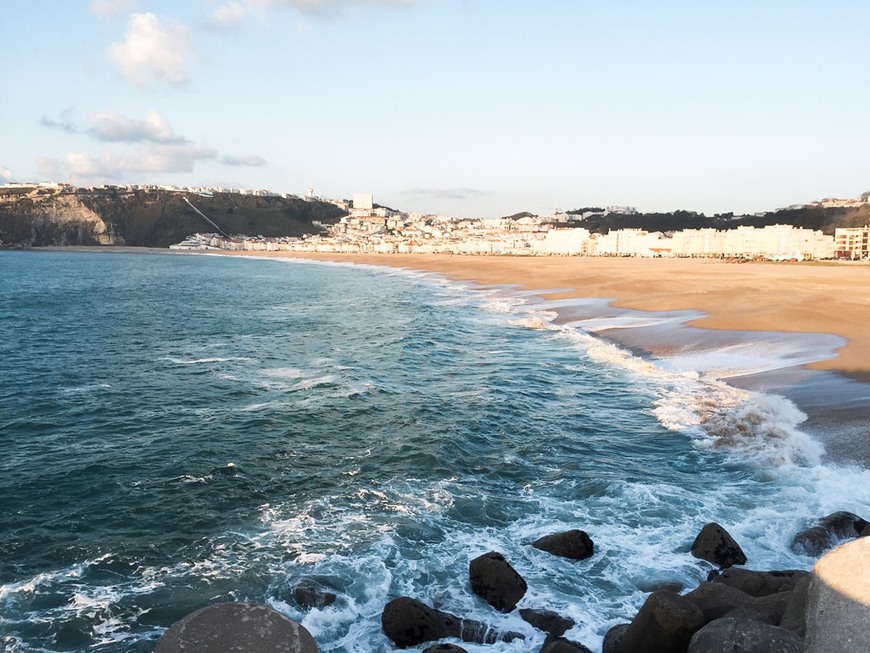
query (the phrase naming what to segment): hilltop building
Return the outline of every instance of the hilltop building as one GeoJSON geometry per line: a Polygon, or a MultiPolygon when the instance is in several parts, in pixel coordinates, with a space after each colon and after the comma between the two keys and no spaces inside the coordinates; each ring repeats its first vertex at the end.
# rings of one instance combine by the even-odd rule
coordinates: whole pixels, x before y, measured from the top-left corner
{"type": "Polygon", "coordinates": [[[374,206],[372,194],[362,193],[355,193],[353,196],[353,207],[354,209],[371,211],[374,206]]]}

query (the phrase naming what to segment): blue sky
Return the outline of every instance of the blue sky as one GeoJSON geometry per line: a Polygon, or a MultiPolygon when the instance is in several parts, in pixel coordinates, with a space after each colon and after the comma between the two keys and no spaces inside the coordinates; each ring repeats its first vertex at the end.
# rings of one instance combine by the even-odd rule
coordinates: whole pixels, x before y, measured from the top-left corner
{"type": "Polygon", "coordinates": [[[756,212],[828,197],[856,197],[870,188],[870,1],[845,1],[411,0],[5,0],[0,32],[6,55],[0,99],[0,181],[56,180],[85,185],[108,183],[160,183],[262,188],[300,194],[309,186],[322,196],[348,198],[355,192],[372,192],[376,202],[404,210],[491,217],[527,210],[540,214],[590,205],[631,205],[646,211],[756,212]]]}

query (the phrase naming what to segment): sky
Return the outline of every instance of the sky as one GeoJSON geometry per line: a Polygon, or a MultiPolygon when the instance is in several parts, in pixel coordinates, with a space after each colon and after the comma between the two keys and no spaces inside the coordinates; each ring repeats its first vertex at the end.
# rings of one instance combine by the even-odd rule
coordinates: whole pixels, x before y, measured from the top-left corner
{"type": "Polygon", "coordinates": [[[260,188],[303,195],[309,187],[322,197],[351,198],[354,193],[373,193],[375,202],[400,210],[470,217],[496,217],[527,210],[541,215],[588,206],[633,206],[642,211],[759,212],[830,197],[856,198],[870,187],[870,1],[855,0],[257,0],[4,0],[0,31],[5,54],[0,95],[0,182],[61,181],[83,186],[132,183],[260,188]]]}

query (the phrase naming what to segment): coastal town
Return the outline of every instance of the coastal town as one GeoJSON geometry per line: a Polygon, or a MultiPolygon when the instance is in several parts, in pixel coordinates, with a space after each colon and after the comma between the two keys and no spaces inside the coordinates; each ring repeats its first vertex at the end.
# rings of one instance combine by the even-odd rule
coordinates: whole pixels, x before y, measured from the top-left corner
{"type": "MultiPolygon", "coordinates": [[[[870,219],[862,226],[837,227],[826,232],[786,223],[757,226],[742,224],[748,216],[735,215],[713,227],[656,231],[638,228],[595,228],[602,221],[628,221],[639,212],[632,206],[591,207],[542,215],[525,212],[498,218],[475,218],[402,211],[376,204],[371,193],[356,193],[350,200],[322,198],[309,189],[301,196],[262,189],[136,184],[78,188],[64,183],[8,183],[0,185],[0,208],[13,202],[25,202],[38,221],[52,215],[59,222],[78,220],[96,225],[93,238],[98,245],[124,244],[90,207],[74,201],[77,196],[98,193],[114,198],[139,196],[147,206],[159,194],[182,198],[185,208],[176,212],[197,214],[204,231],[185,236],[183,231],[163,245],[175,250],[267,251],[368,254],[444,254],[501,256],[577,256],[600,257],[701,258],[736,260],[812,261],[821,260],[870,261],[870,219]],[[242,235],[226,223],[227,216],[209,215],[208,203],[219,196],[233,206],[244,198],[257,203],[295,202],[297,206],[325,207],[334,212],[329,220],[311,218],[304,232],[291,235],[259,235],[252,229],[242,235]]],[[[825,199],[810,204],[789,206],[784,211],[806,209],[859,211],[861,215],[870,215],[870,192],[857,199],[825,199]]]]}
{"type": "MultiPolygon", "coordinates": [[[[328,200],[349,213],[336,224],[323,227],[325,233],[292,238],[230,237],[212,233],[196,233],[170,248],[185,250],[281,251],[333,253],[396,253],[531,256],[578,256],[667,257],[788,260],[867,260],[870,256],[870,226],[854,228],[837,228],[833,235],[785,224],[769,225],[764,227],[740,226],[733,229],[688,229],[666,233],[632,229],[612,230],[605,234],[594,233],[584,226],[584,221],[596,215],[608,214],[629,215],[637,211],[632,207],[616,206],[586,211],[539,216],[528,214],[492,219],[473,219],[398,211],[375,204],[371,193],[354,194],[352,201],[328,200]]],[[[826,199],[817,203],[821,208],[858,206],[870,203],[870,196],[855,200],[826,199]]],[[[310,188],[304,199],[314,199],[310,188]]]]}

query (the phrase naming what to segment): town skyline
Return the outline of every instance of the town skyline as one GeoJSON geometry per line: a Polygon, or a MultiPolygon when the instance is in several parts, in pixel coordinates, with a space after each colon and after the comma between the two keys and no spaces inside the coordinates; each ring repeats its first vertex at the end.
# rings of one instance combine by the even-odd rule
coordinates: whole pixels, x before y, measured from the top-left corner
{"type": "Polygon", "coordinates": [[[5,133],[0,152],[0,183],[55,179],[81,186],[139,183],[161,185],[261,188],[300,195],[309,186],[323,197],[340,197],[355,189],[368,189],[384,204],[412,211],[495,218],[518,210],[542,214],[577,208],[571,204],[636,206],[648,211],[690,210],[708,214],[761,212],[827,197],[858,197],[870,188],[870,156],[861,145],[868,131],[863,109],[870,99],[869,46],[854,29],[870,20],[870,7],[855,3],[791,2],[788,11],[747,2],[694,4],[669,0],[654,7],[638,2],[598,4],[554,1],[536,4],[479,0],[242,0],[171,3],[164,0],[95,0],[89,3],[60,3],[47,13],[33,3],[12,2],[0,30],[7,47],[23,56],[6,74],[16,99],[0,108],[5,133]]]}

